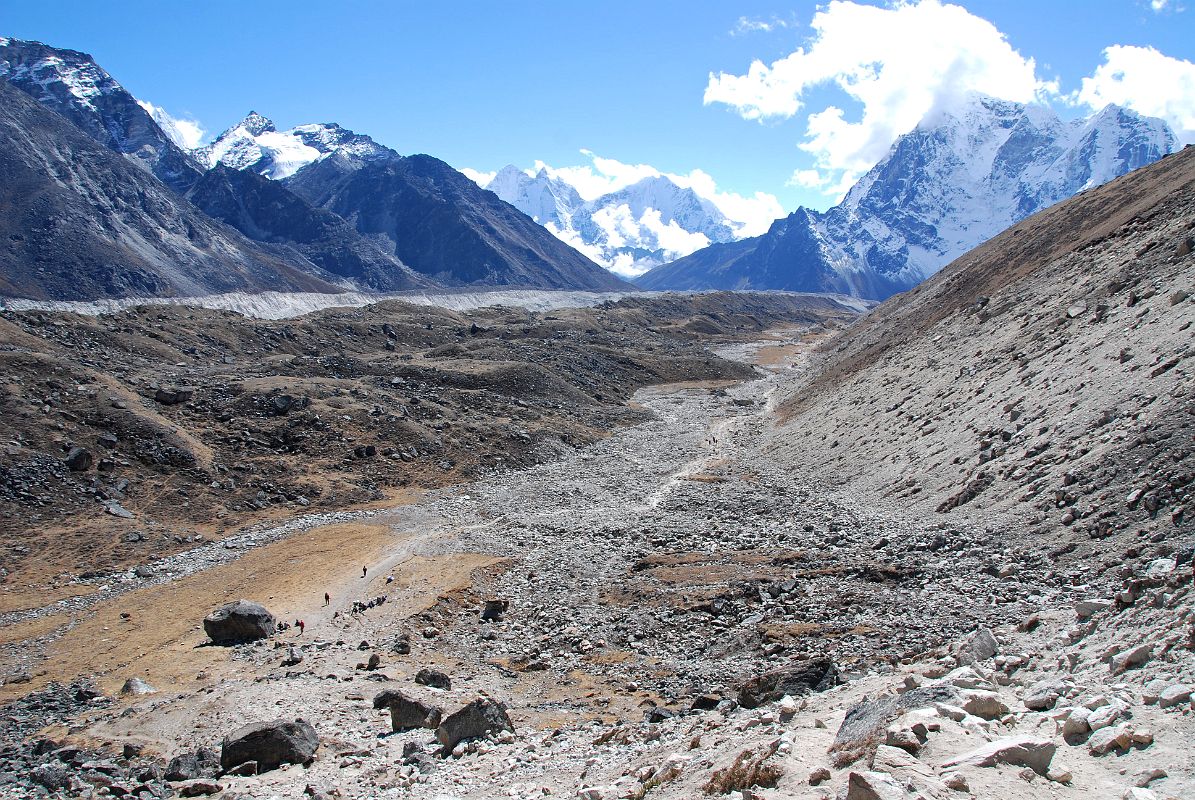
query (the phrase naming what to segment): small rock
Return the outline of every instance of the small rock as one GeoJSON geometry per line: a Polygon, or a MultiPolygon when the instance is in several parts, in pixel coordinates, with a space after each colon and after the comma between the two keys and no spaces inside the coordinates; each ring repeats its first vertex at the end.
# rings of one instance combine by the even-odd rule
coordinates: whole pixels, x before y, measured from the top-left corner
{"type": "Polygon", "coordinates": [[[956,652],[957,663],[961,665],[971,665],[994,656],[998,649],[998,644],[991,630],[982,626],[978,628],[959,645],[956,652]]]}
{"type": "Polygon", "coordinates": [[[1133,739],[1132,732],[1127,723],[1115,726],[1108,727],[1095,731],[1087,741],[1088,750],[1092,755],[1101,756],[1113,751],[1127,749],[1132,743],[1133,739]]]}
{"type": "Polygon", "coordinates": [[[839,800],[903,800],[907,797],[904,788],[888,774],[880,772],[863,771],[850,773],[844,791],[839,794],[839,800]]]}
{"type": "Polygon", "coordinates": [[[993,720],[1008,714],[1010,709],[999,697],[995,692],[980,690],[969,690],[964,692],[961,706],[968,713],[986,720],[993,720]]]}
{"type": "Polygon", "coordinates": [[[85,471],[91,467],[94,461],[94,457],[92,453],[85,448],[76,446],[71,447],[64,462],[70,471],[85,471]]]}
{"type": "Polygon", "coordinates": [[[425,668],[418,671],[414,679],[416,683],[436,688],[447,690],[451,689],[451,680],[448,675],[440,671],[428,668],[425,668]]]}
{"type": "Polygon", "coordinates": [[[212,795],[223,791],[223,786],[213,780],[201,778],[182,782],[174,787],[180,796],[185,797],[195,797],[212,795]]]}
{"type": "Polygon", "coordinates": [[[817,786],[831,778],[831,772],[825,767],[820,767],[811,771],[808,777],[808,784],[812,786],[817,786]]]}
{"type": "Polygon", "coordinates": [[[1129,669],[1145,663],[1149,660],[1152,654],[1152,646],[1148,644],[1143,644],[1120,653],[1111,658],[1110,669],[1113,675],[1122,673],[1129,669]]]}
{"type": "Polygon", "coordinates": [[[1074,608],[1076,615],[1079,620],[1086,620],[1098,613],[1105,610],[1111,606],[1111,601],[1104,599],[1094,598],[1077,601],[1074,608]]]}
{"type": "Polygon", "coordinates": [[[1192,695],[1192,687],[1185,685],[1176,683],[1168,686],[1159,693],[1157,701],[1158,706],[1162,708],[1168,708],[1189,703],[1192,695]]]}
{"type": "Polygon", "coordinates": [[[956,772],[952,772],[945,775],[943,779],[943,785],[952,790],[960,792],[969,792],[969,786],[964,776],[956,772]]]}
{"type": "Polygon", "coordinates": [[[157,690],[139,677],[130,677],[123,685],[120,691],[121,696],[139,696],[153,694],[157,692],[157,690]]]}
{"type": "Polygon", "coordinates": [[[1032,684],[1026,691],[1023,697],[1024,704],[1029,710],[1043,711],[1052,709],[1065,689],[1061,683],[1053,680],[1043,680],[1032,684]]]}

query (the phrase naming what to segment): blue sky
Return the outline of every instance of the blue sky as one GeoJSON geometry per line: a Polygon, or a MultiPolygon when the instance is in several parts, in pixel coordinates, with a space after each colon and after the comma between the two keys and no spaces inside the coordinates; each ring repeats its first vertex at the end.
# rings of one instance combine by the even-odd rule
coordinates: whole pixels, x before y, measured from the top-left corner
{"type": "Polygon", "coordinates": [[[1073,95],[1108,59],[1104,48],[1125,44],[1087,100],[1130,94],[1146,110],[1164,108],[1178,121],[1195,116],[1195,72],[1185,70],[1195,58],[1195,14],[1176,0],[1099,0],[1064,2],[963,2],[958,10],[927,0],[895,8],[885,3],[857,37],[849,27],[862,9],[851,3],[816,3],[622,2],[587,4],[504,1],[447,4],[359,1],[313,5],[290,2],[120,2],[108,5],[0,0],[0,33],[86,51],[135,94],[179,117],[194,118],[212,136],[254,109],[282,126],[333,120],[405,153],[428,152],[456,166],[491,172],[510,162],[528,168],[539,160],[555,167],[579,166],[605,180],[581,149],[604,159],[607,171],[631,163],[685,176],[700,169],[722,192],[769,195],[785,213],[802,204],[823,209],[893,132],[888,128],[925,109],[898,102],[891,87],[905,75],[940,101],[941,63],[980,52],[973,81],[1018,95],[1036,90],[1066,117],[1089,112],[1073,95]],[[835,83],[834,70],[862,69],[859,49],[879,53],[863,79],[866,101],[850,97],[835,83]],[[841,107],[842,125],[827,117],[822,142],[810,145],[809,114],[841,107]],[[921,35],[954,50],[927,66],[917,60],[929,49],[921,35]],[[754,59],[764,68],[753,80],[747,72],[754,59]],[[773,68],[800,48],[806,56],[773,68]],[[897,37],[903,20],[911,34],[897,37]],[[1011,62],[1032,60],[1030,69],[1011,62]]]}

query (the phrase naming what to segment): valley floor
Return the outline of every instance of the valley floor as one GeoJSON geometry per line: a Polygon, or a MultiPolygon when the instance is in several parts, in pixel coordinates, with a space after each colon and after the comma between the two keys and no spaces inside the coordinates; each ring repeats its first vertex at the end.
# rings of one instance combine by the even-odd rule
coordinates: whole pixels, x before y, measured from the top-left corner
{"type": "MultiPolygon", "coordinates": [[[[1189,703],[1142,705],[1146,679],[1189,685],[1195,671],[1189,651],[1166,639],[1129,673],[1112,675],[1102,657],[1133,642],[1179,636],[1192,619],[1189,585],[1163,564],[1140,590],[1150,600],[1101,610],[1085,628],[1070,628],[1072,604],[1095,587],[1062,587],[1017,568],[1016,531],[995,539],[979,524],[912,519],[883,499],[851,496],[817,484],[815,458],[796,465],[772,463],[761,451],[779,390],[803,370],[812,336],[791,328],[758,343],[728,347],[720,354],[760,365],[758,381],[676,384],[642,390],[634,397],[652,418],[548,464],[418,496],[399,506],[311,519],[297,530],[262,531],[177,555],[155,567],[170,579],[130,591],[108,586],[75,625],[45,643],[49,677],[64,682],[91,675],[114,697],[127,678],[142,677],[157,693],[92,703],[74,724],[47,732],[100,750],[132,745],[165,758],[219,744],[221,737],[248,721],[304,717],[322,736],[314,764],[219,780],[226,797],[299,797],[305,789],[347,797],[693,797],[736,790],[741,798],[846,797],[1125,797],[1141,769],[1165,768],[1153,786],[1159,798],[1195,792],[1195,768],[1187,744],[1195,730],[1189,703]],[[507,704],[517,735],[509,742],[483,742],[440,760],[430,730],[391,733],[387,711],[372,709],[372,696],[390,687],[453,711],[481,694],[507,704]],[[945,688],[901,719],[915,734],[881,720],[866,763],[835,762],[828,751],[848,709],[862,700],[943,679],[945,688]],[[228,649],[207,646],[199,621],[230,587],[270,608],[279,619],[306,623],[265,642],[228,649]],[[842,686],[752,710],[734,707],[742,681],[799,660],[837,663],[842,686]],[[1015,766],[942,768],[948,758],[993,740],[1016,736],[1044,739],[1059,749],[1051,776],[1015,766]],[[1104,708],[1123,707],[1110,723],[1134,722],[1127,744],[1100,758],[1089,754],[1084,733],[1069,746],[1060,735],[1066,707],[1104,708]],[[959,672],[955,643],[983,625],[996,631],[1000,649],[959,672]],[[1057,709],[1026,710],[1026,686],[1043,680],[1056,687],[1057,709]],[[416,685],[412,676],[428,667],[451,676],[449,691],[416,685]],[[500,622],[482,622],[480,611],[491,598],[509,602],[500,622]],[[872,794],[846,792],[862,780],[880,787],[872,794]],[[824,766],[830,775],[814,787],[808,776],[824,766]],[[381,597],[385,603],[354,612],[354,605],[381,597]]],[[[6,642],[44,623],[52,608],[5,617],[6,642]]],[[[34,705],[10,707],[15,733],[43,721],[34,705]]]]}

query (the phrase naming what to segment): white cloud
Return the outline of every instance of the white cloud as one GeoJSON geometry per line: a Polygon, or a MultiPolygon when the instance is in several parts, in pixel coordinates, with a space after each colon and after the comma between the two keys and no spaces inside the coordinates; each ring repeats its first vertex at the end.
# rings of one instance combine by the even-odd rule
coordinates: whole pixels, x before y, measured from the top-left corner
{"type": "Polygon", "coordinates": [[[483,188],[484,188],[493,180],[496,175],[496,171],[483,172],[466,167],[458,169],[460,172],[483,188]]]}
{"type": "Polygon", "coordinates": [[[138,100],[139,105],[145,110],[171,139],[177,145],[186,150],[196,149],[202,143],[206,132],[197,120],[186,118],[177,118],[172,116],[163,108],[146,101],[138,100]]]}
{"type": "Polygon", "coordinates": [[[834,85],[862,107],[855,122],[838,106],[828,105],[809,114],[803,150],[813,155],[817,176],[806,169],[793,176],[796,183],[822,187],[823,191],[840,193],[882,157],[896,137],[912,129],[928,113],[971,91],[1024,102],[1057,94],[1057,85],[1037,78],[1035,60],[1019,55],[994,25],[959,6],[932,0],[901,1],[887,8],[836,0],[818,10],[811,23],[814,34],[806,46],[768,65],[756,60],[743,75],[711,72],[704,96],[705,104],[724,103],[749,120],[792,118],[804,108],[807,95],[815,89],[834,85]]]}
{"type": "Polygon", "coordinates": [[[1164,55],[1152,47],[1115,45],[1104,49],[1104,63],[1097,67],[1092,76],[1084,78],[1074,99],[1097,110],[1111,103],[1124,106],[1144,115],[1162,118],[1170,125],[1183,143],[1195,142],[1195,63],[1164,55]]]}
{"type": "Polygon", "coordinates": [[[690,188],[700,197],[711,202],[734,224],[736,235],[742,237],[763,234],[775,219],[786,213],[775,195],[758,191],[748,196],[719,190],[713,177],[699,168],[684,174],[666,173],[646,164],[629,164],[613,159],[601,157],[588,150],[581,151],[590,160],[589,164],[564,167],[552,167],[540,161],[536,161],[535,172],[543,168],[550,176],[559,178],[572,185],[583,199],[588,201],[628,186],[645,178],[666,177],[683,188],[690,188]]]}
{"type": "Polygon", "coordinates": [[[767,19],[740,16],[729,33],[733,36],[737,36],[755,33],[767,33],[796,26],[795,18],[786,19],[774,15],[767,19]]]}

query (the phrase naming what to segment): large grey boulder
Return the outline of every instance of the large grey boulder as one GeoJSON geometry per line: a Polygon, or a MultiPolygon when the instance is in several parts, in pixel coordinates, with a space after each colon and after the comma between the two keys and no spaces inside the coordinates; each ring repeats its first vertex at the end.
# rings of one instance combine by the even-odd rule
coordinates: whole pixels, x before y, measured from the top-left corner
{"type": "Polygon", "coordinates": [[[442,718],[442,712],[440,708],[411,697],[396,689],[387,689],[375,696],[373,703],[375,709],[388,708],[391,714],[392,730],[397,731],[418,728],[437,729],[442,718]]]}
{"type": "Polygon", "coordinates": [[[503,705],[485,698],[479,698],[445,718],[436,730],[436,737],[447,753],[461,741],[503,731],[514,731],[513,725],[503,705]]]}
{"type": "Polygon", "coordinates": [[[273,633],[276,627],[276,621],[273,615],[263,606],[255,602],[241,599],[221,606],[206,617],[203,623],[205,631],[214,643],[218,645],[234,644],[252,641],[268,637],[273,633]]]}
{"type": "Polygon", "coordinates": [[[303,719],[280,719],[272,721],[248,724],[229,734],[222,742],[220,759],[222,768],[227,771],[247,762],[256,761],[258,773],[275,769],[284,763],[305,764],[312,760],[319,745],[319,737],[313,727],[303,719]]]}
{"type": "Polygon", "coordinates": [[[739,687],[738,703],[745,708],[755,708],[765,704],[779,700],[786,695],[797,696],[831,688],[839,683],[839,674],[835,665],[829,659],[813,659],[792,664],[782,669],[764,673],[748,680],[739,687]]]}

